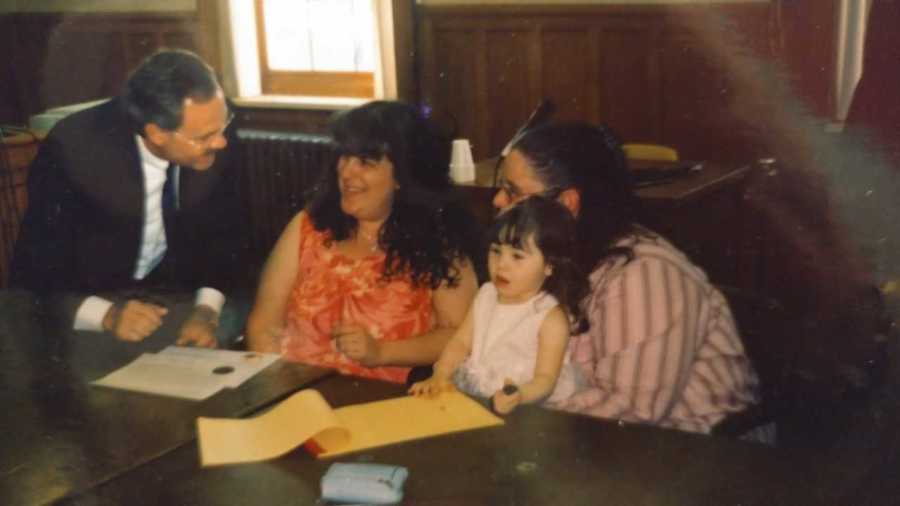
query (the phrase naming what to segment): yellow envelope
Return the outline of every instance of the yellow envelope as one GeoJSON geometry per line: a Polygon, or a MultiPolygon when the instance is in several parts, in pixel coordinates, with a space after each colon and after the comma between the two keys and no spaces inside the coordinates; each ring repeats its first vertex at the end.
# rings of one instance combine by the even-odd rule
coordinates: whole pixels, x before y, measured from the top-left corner
{"type": "Polygon", "coordinates": [[[332,409],[317,390],[308,389],[300,391],[262,415],[248,419],[221,419],[200,417],[197,422],[201,462],[203,466],[259,461],[277,457],[312,439],[320,451],[318,457],[329,457],[370,448],[461,431],[500,425],[504,422],[477,402],[458,392],[445,392],[434,398],[408,396],[332,409]]]}

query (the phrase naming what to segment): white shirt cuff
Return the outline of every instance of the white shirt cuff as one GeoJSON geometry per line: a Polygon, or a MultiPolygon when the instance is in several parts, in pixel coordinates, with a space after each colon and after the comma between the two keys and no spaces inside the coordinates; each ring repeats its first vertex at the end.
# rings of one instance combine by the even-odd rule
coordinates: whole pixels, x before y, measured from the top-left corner
{"type": "Polygon", "coordinates": [[[79,331],[84,331],[103,332],[103,319],[114,302],[95,296],[88,296],[81,304],[77,310],[75,315],[73,329],[79,331]]]}
{"type": "Polygon", "coordinates": [[[203,287],[198,289],[195,300],[195,306],[202,305],[206,305],[212,308],[217,314],[220,313],[225,301],[225,297],[224,294],[216,289],[208,287],[203,287]]]}

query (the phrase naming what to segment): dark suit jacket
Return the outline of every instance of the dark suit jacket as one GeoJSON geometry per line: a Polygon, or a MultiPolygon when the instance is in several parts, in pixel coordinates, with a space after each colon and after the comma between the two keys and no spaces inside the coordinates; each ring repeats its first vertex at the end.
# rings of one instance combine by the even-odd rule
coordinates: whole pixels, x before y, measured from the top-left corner
{"type": "MultiPolygon", "coordinates": [[[[139,284],[132,279],[141,246],[145,205],[143,175],[134,134],[129,128],[117,98],[65,118],[52,129],[31,166],[28,181],[29,204],[20,229],[11,269],[11,285],[54,297],[63,305],[57,308],[69,323],[82,299],[91,294],[132,289],[139,284]]],[[[206,172],[184,167],[180,170],[178,212],[174,230],[167,229],[168,249],[163,261],[152,275],[159,285],[172,290],[193,290],[202,286],[209,286],[228,291],[242,260],[245,241],[234,171],[228,168],[227,150],[218,154],[216,163],[206,172]]]]}

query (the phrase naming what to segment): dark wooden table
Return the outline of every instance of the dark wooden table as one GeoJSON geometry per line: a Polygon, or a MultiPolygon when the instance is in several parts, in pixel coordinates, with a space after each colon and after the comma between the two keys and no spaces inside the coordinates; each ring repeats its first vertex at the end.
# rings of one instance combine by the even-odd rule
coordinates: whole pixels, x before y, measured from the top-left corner
{"type": "Polygon", "coordinates": [[[195,439],[196,416],[243,416],[284,397],[329,372],[321,369],[277,362],[237,389],[226,389],[202,402],[192,401],[91,386],[91,382],[126,364],[144,352],[156,352],[167,343],[121,343],[99,334],[60,331],[40,317],[33,298],[26,293],[0,292],[0,405],[4,411],[0,418],[0,505],[43,504],[86,490],[163,455],[195,439]]]}
{"type": "MultiPolygon", "coordinates": [[[[35,313],[31,297],[0,291],[0,402],[5,412],[0,419],[0,505],[35,504],[319,504],[319,480],[333,460],[316,460],[301,448],[268,462],[201,469],[195,437],[196,416],[240,417],[254,414],[305,386],[318,389],[334,407],[404,395],[402,386],[338,376],[320,377],[325,371],[278,362],[234,391],[224,391],[201,403],[93,387],[88,384],[154,347],[113,342],[95,334],[55,334],[35,313]]],[[[725,439],[583,417],[527,406],[517,410],[503,426],[416,441],[339,457],[336,461],[377,462],[409,467],[405,504],[475,504],[758,505],[842,504],[864,491],[869,505],[884,495],[860,487],[885,480],[873,472],[873,464],[897,460],[868,448],[783,450],[725,439]]]]}
{"type": "MultiPolygon", "coordinates": [[[[833,504],[854,485],[844,467],[859,466],[863,456],[848,451],[839,461],[812,450],[782,450],[731,440],[571,415],[529,406],[516,410],[503,427],[488,428],[422,440],[346,455],[330,460],[317,460],[300,448],[272,461],[200,469],[196,442],[187,444],[160,458],[68,500],[65,504],[237,504],[320,504],[320,479],[332,462],[372,462],[406,466],[411,473],[405,488],[405,504],[414,505],[595,505],[782,505],[833,504]]],[[[314,385],[334,407],[404,394],[401,386],[332,375],[314,385]]]]}

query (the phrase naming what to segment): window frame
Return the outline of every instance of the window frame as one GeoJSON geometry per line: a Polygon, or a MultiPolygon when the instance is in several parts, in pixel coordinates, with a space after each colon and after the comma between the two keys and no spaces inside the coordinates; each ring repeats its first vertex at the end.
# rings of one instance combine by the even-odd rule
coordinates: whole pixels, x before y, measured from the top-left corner
{"type": "Polygon", "coordinates": [[[268,64],[268,55],[265,31],[265,16],[263,4],[264,0],[254,0],[260,83],[262,93],[273,95],[297,95],[330,97],[375,98],[375,72],[297,71],[272,70],[268,64]]]}

